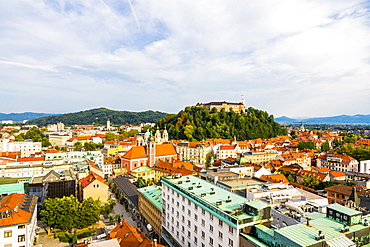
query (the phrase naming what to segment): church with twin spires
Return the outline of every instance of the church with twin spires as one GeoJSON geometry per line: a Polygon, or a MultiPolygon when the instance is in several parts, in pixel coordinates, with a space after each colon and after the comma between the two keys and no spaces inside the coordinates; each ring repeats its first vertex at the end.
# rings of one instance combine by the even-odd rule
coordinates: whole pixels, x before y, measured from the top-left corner
{"type": "Polygon", "coordinates": [[[168,133],[166,129],[161,133],[158,128],[154,136],[148,131],[142,136],[138,136],[136,142],[136,146],[134,146],[126,153],[121,157],[121,166],[129,171],[142,166],[146,166],[153,167],[157,162],[162,161],[172,162],[179,159],[179,156],[174,145],[168,142],[168,133]]]}

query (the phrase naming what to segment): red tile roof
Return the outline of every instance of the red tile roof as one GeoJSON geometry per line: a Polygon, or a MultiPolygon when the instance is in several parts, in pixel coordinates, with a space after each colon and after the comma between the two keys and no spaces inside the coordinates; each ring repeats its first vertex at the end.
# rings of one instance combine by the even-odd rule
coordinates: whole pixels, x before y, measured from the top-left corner
{"type": "Polygon", "coordinates": [[[236,145],[222,145],[221,147],[220,145],[220,150],[234,150],[236,147],[236,145]]]}
{"type": "MultiPolygon", "coordinates": [[[[155,245],[154,244],[151,240],[146,237],[145,233],[139,233],[136,228],[131,225],[124,220],[122,220],[109,234],[106,238],[107,240],[112,239],[117,239],[121,247],[152,247],[155,245]]],[[[165,247],[162,245],[157,243],[157,247],[165,247]]]]}
{"type": "Polygon", "coordinates": [[[316,171],[321,173],[330,172],[330,169],[326,167],[315,167],[313,168],[312,169],[312,170],[316,170],[316,171]]]}
{"type": "Polygon", "coordinates": [[[12,193],[0,199],[0,213],[5,213],[6,211],[10,213],[10,217],[6,217],[4,218],[0,217],[0,227],[12,225],[23,224],[30,222],[31,218],[36,206],[37,200],[37,196],[31,196],[22,194],[12,193]],[[30,204],[26,204],[27,201],[30,204]]]}
{"type": "Polygon", "coordinates": [[[347,175],[341,171],[334,171],[329,173],[334,177],[344,177],[347,175]]]}
{"type": "Polygon", "coordinates": [[[45,159],[45,157],[27,157],[23,158],[18,158],[17,161],[20,162],[36,161],[44,161],[45,159]]]}
{"type": "Polygon", "coordinates": [[[85,188],[91,183],[96,180],[97,180],[102,183],[108,186],[107,182],[100,176],[97,174],[93,172],[92,171],[89,175],[79,180],[78,182],[81,183],[82,187],[85,188]]]}
{"type": "Polygon", "coordinates": [[[156,157],[172,155],[177,155],[177,154],[175,146],[171,143],[166,143],[168,144],[164,144],[156,145],[155,149],[156,153],[156,157]]]}
{"type": "Polygon", "coordinates": [[[311,171],[301,169],[297,174],[297,176],[301,176],[303,175],[312,177],[312,176],[316,177],[319,181],[324,181],[327,176],[328,176],[327,174],[319,173],[311,171]]]}
{"type": "Polygon", "coordinates": [[[275,174],[271,175],[263,175],[259,178],[270,182],[276,183],[279,183],[288,184],[289,182],[283,174],[275,174]]]}
{"type": "Polygon", "coordinates": [[[123,155],[122,158],[127,159],[136,159],[147,158],[147,155],[144,147],[142,146],[133,146],[130,150],[123,155]]]}

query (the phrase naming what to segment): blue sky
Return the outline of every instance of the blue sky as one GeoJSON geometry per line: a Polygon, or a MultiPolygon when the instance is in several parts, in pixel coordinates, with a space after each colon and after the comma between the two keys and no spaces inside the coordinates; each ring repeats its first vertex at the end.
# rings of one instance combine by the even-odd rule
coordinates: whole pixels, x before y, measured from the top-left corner
{"type": "Polygon", "coordinates": [[[370,114],[370,40],[369,1],[333,0],[290,0],[232,1],[144,0],[140,1],[126,0],[18,0],[0,2],[0,112],[5,113],[26,111],[56,113],[74,112],[99,107],[133,111],[154,110],[175,113],[189,105],[194,105],[198,102],[221,101],[239,102],[241,93],[245,95],[246,106],[250,106],[266,111],[275,116],[306,117],[330,116],[344,114],[370,114]]]}

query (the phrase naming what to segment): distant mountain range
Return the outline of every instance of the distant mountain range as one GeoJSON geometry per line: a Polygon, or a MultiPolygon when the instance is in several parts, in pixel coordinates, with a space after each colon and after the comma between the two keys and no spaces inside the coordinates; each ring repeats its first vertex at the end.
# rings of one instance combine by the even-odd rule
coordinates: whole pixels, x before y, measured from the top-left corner
{"type": "MultiPolygon", "coordinates": [[[[66,123],[64,124],[69,124],[69,120],[79,120],[74,124],[80,124],[84,123],[89,124],[93,122],[102,124],[108,117],[113,124],[133,123],[137,123],[141,121],[153,122],[165,116],[167,113],[149,111],[141,112],[115,111],[103,108],[94,109],[75,113],[60,114],[40,113],[29,112],[19,113],[8,113],[10,114],[0,113],[0,121],[7,120],[11,120],[17,122],[21,122],[25,120],[41,119],[37,121],[29,121],[30,123],[47,124],[57,123],[55,121],[61,121],[66,123]],[[86,118],[88,114],[88,119],[83,120],[78,117],[86,118]],[[114,123],[115,118],[118,122],[120,123],[114,123]]],[[[275,121],[279,123],[300,123],[303,121],[304,123],[321,124],[370,124],[370,115],[364,115],[358,114],[353,116],[347,115],[341,115],[329,117],[323,117],[299,119],[290,118],[285,116],[275,118],[275,121]]]]}
{"type": "Polygon", "coordinates": [[[43,113],[25,112],[23,113],[10,113],[8,114],[0,113],[0,121],[9,120],[11,120],[17,122],[21,122],[25,120],[29,120],[42,117],[54,115],[54,114],[43,113]]]}
{"type": "Polygon", "coordinates": [[[94,124],[105,125],[108,119],[114,125],[132,124],[135,125],[142,123],[153,123],[167,115],[167,113],[160,112],[156,111],[134,112],[124,111],[120,111],[112,110],[104,108],[99,108],[72,113],[56,115],[41,117],[26,122],[29,124],[35,124],[41,126],[45,126],[51,124],[55,124],[61,122],[67,125],[89,125],[94,124]]]}
{"type": "Polygon", "coordinates": [[[341,115],[329,117],[305,118],[307,119],[294,119],[284,116],[275,118],[275,121],[281,123],[302,123],[300,122],[315,124],[370,124],[370,114],[368,115],[362,115],[358,114],[353,116],[347,115],[341,115]]]}

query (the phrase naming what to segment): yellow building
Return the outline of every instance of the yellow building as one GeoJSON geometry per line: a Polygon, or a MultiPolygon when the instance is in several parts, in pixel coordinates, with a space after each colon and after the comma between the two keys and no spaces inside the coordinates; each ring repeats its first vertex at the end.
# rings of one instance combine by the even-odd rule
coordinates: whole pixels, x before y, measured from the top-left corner
{"type": "Polygon", "coordinates": [[[78,181],[79,187],[78,196],[80,201],[81,200],[86,199],[90,197],[91,197],[95,200],[100,199],[101,203],[105,203],[108,201],[109,193],[109,187],[106,181],[100,176],[95,173],[91,172],[88,176],[83,178],[78,181]]]}
{"type": "Polygon", "coordinates": [[[141,216],[146,220],[145,225],[150,224],[155,232],[159,237],[161,236],[162,210],[162,189],[158,186],[154,185],[138,189],[138,209],[141,216]]]}
{"type": "Polygon", "coordinates": [[[273,150],[274,151],[265,152],[267,151],[257,152],[248,152],[243,154],[240,162],[243,163],[251,163],[255,164],[264,163],[270,161],[275,160],[279,154],[277,151],[273,150]]]}
{"type": "Polygon", "coordinates": [[[197,103],[196,106],[205,108],[206,109],[210,111],[214,108],[218,109],[217,110],[217,111],[221,111],[223,109],[227,112],[229,112],[231,108],[233,111],[238,113],[246,111],[245,110],[244,99],[242,99],[242,101],[238,103],[234,103],[223,101],[224,102],[219,102],[201,103],[197,103]]]}
{"type": "Polygon", "coordinates": [[[135,169],[131,170],[131,175],[137,178],[141,177],[142,178],[145,180],[149,181],[150,180],[154,180],[155,176],[155,172],[153,168],[146,166],[142,166],[135,169]]]}
{"type": "Polygon", "coordinates": [[[192,162],[197,165],[204,165],[206,160],[207,154],[209,154],[213,152],[212,146],[208,143],[198,142],[191,142],[183,141],[181,142],[176,144],[176,149],[178,153],[179,153],[181,158],[180,159],[184,161],[188,161],[192,162]]]}

